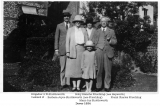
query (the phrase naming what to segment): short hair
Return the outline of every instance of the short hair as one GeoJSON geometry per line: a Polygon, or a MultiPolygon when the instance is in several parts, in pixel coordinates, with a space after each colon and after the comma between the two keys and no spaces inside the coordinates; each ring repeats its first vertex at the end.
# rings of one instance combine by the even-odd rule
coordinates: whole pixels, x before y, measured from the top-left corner
{"type": "Polygon", "coordinates": [[[110,18],[109,17],[102,17],[101,20],[101,22],[103,18],[106,22],[110,21],[110,18]]]}

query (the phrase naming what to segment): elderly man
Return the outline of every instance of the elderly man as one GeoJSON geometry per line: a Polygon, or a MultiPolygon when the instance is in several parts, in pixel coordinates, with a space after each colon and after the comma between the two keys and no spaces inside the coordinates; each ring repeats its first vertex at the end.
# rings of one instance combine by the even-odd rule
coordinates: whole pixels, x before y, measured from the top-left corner
{"type": "Polygon", "coordinates": [[[97,77],[96,90],[97,92],[101,90],[102,86],[102,75],[103,71],[105,71],[104,84],[104,90],[107,92],[109,92],[110,88],[111,76],[112,60],[112,59],[114,55],[114,51],[113,44],[114,46],[117,42],[117,41],[114,30],[113,30],[106,26],[108,26],[108,21],[109,21],[111,20],[107,17],[102,17],[101,20],[101,27],[102,28],[98,29],[93,41],[95,43],[96,49],[96,56],[98,68],[97,77]]]}
{"type": "MultiPolygon", "coordinates": [[[[60,66],[61,68],[60,73],[61,89],[61,90],[67,86],[65,85],[69,85],[70,87],[70,80],[69,78],[65,78],[65,74],[66,60],[66,36],[68,28],[69,28],[73,26],[70,22],[70,17],[71,15],[68,10],[63,10],[63,12],[64,22],[61,23],[57,25],[55,36],[55,45],[54,43],[55,49],[55,55],[59,55],[60,57],[60,66]]],[[[53,59],[54,61],[54,58],[53,59]]]]}

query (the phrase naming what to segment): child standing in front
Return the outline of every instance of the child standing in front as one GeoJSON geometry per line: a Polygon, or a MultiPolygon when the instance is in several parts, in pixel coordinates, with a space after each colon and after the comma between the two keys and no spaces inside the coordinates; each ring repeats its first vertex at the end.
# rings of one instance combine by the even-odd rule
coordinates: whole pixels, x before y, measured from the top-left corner
{"type": "Polygon", "coordinates": [[[86,92],[91,92],[92,87],[93,83],[93,79],[97,78],[96,77],[96,72],[97,66],[96,62],[95,51],[93,51],[93,49],[94,45],[92,41],[87,41],[85,46],[86,50],[84,51],[82,55],[81,65],[82,73],[83,71],[82,77],[85,81],[86,85],[86,92]]]}

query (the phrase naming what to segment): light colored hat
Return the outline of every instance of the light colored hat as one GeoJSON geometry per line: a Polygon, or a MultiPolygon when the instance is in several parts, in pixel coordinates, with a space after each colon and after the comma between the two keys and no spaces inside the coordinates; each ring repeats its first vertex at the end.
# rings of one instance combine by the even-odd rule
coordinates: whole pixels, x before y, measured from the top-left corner
{"type": "Polygon", "coordinates": [[[87,41],[85,45],[85,47],[94,47],[94,45],[92,41],[87,41]]]}
{"type": "Polygon", "coordinates": [[[82,16],[80,15],[76,15],[73,21],[73,23],[74,23],[78,21],[78,22],[82,22],[83,24],[82,16]]]}
{"type": "Polygon", "coordinates": [[[103,17],[105,16],[101,17],[101,21],[104,20],[108,22],[110,21],[110,18],[108,17],[103,17]]]}

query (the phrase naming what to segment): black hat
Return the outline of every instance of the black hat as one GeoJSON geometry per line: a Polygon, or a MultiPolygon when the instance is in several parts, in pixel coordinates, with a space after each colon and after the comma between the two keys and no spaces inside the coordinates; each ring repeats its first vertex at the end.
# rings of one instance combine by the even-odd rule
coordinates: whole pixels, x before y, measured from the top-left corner
{"type": "Polygon", "coordinates": [[[63,10],[63,16],[71,16],[70,12],[67,10],[63,10]]]}
{"type": "Polygon", "coordinates": [[[93,19],[94,18],[90,17],[86,19],[86,24],[88,24],[89,23],[94,24],[93,19]]]}

